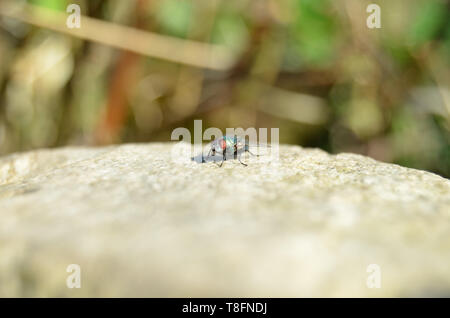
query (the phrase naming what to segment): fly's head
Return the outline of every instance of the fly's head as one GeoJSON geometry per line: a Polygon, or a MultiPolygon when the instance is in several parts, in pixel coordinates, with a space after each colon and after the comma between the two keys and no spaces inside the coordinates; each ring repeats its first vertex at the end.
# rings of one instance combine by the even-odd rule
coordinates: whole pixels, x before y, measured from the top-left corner
{"type": "Polygon", "coordinates": [[[221,138],[214,140],[211,144],[211,152],[213,156],[217,153],[223,153],[227,146],[226,141],[222,138],[221,138]]]}

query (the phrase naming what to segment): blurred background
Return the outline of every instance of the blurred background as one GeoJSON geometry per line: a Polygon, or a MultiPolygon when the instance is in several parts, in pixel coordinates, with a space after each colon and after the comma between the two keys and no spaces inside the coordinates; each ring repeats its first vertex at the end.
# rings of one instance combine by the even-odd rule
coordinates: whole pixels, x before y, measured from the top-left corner
{"type": "Polygon", "coordinates": [[[203,128],[252,127],[280,127],[280,142],[321,148],[332,153],[351,152],[367,155],[379,160],[427,170],[450,178],[450,2],[441,0],[397,0],[393,1],[329,0],[87,0],[83,1],[45,0],[0,0],[0,155],[39,148],[69,145],[102,145],[111,143],[169,141],[173,129],[177,127],[193,128],[193,119],[203,119],[203,128]],[[80,29],[68,29],[66,8],[70,3],[79,4],[82,15],[80,29]],[[368,29],[366,6],[376,2],[381,8],[381,29],[368,29]]]}

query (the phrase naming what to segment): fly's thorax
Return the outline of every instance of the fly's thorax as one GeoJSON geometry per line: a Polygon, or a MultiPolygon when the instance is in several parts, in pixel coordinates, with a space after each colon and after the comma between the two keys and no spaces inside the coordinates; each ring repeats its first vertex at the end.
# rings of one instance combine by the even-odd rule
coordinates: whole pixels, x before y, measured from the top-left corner
{"type": "Polygon", "coordinates": [[[211,149],[213,152],[214,153],[221,154],[223,150],[222,145],[221,139],[215,139],[211,144],[211,149]]]}

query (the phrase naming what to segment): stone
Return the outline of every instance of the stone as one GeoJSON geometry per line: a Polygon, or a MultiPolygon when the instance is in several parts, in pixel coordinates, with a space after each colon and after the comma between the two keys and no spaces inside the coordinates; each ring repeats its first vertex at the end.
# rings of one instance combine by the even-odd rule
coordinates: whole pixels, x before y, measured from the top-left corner
{"type": "Polygon", "coordinates": [[[279,161],[259,162],[254,156],[246,158],[247,168],[235,160],[226,161],[220,169],[214,162],[200,163],[190,160],[172,160],[172,143],[118,145],[96,148],[80,147],[40,150],[10,155],[0,159],[0,297],[91,297],[125,296],[130,297],[332,297],[450,296],[450,181],[431,173],[380,162],[360,155],[346,153],[331,155],[321,150],[281,145],[279,161]],[[69,288],[66,281],[71,274],[69,267],[79,265],[79,288],[69,288]]]}

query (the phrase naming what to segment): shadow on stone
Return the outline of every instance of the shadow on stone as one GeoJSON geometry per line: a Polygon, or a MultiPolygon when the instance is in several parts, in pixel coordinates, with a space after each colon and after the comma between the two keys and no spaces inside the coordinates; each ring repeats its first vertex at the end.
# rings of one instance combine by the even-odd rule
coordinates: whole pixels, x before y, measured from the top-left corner
{"type": "MultiPolygon", "coordinates": [[[[223,159],[222,154],[217,154],[214,156],[208,155],[210,156],[206,156],[202,154],[198,155],[190,158],[192,159],[190,160],[200,163],[217,162],[221,162],[223,159]]],[[[228,160],[232,160],[237,159],[237,155],[242,155],[246,152],[243,150],[238,150],[237,154],[230,153],[226,155],[225,161],[228,160]]]]}
{"type": "MultiPolygon", "coordinates": [[[[201,154],[198,155],[194,157],[191,157],[191,160],[196,162],[199,163],[217,162],[221,162],[222,160],[222,156],[217,155],[215,156],[204,156],[201,154]]],[[[227,159],[230,159],[230,157],[227,157],[227,159]]]]}

